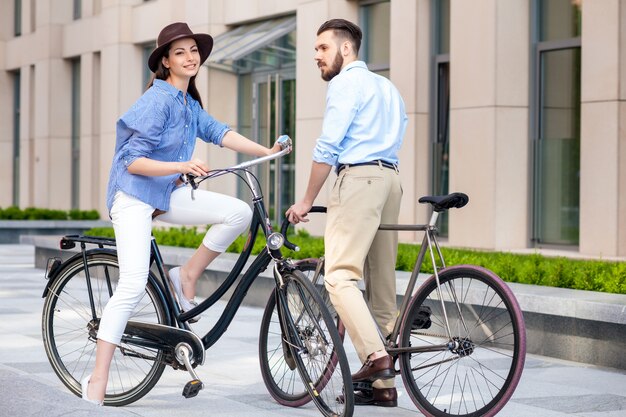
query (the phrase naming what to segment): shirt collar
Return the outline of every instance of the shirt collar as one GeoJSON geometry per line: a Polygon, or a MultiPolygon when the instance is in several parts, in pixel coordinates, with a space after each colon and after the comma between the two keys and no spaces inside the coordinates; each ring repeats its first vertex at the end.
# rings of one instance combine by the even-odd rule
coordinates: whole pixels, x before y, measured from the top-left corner
{"type": "Polygon", "coordinates": [[[349,70],[353,68],[357,68],[368,69],[366,64],[362,61],[358,60],[356,61],[354,61],[345,66],[340,72],[341,73],[349,70]]]}
{"type": "Polygon", "coordinates": [[[159,79],[155,79],[153,83],[154,86],[170,94],[175,97],[181,96],[182,99],[182,91],[179,90],[164,80],[159,79]]]}

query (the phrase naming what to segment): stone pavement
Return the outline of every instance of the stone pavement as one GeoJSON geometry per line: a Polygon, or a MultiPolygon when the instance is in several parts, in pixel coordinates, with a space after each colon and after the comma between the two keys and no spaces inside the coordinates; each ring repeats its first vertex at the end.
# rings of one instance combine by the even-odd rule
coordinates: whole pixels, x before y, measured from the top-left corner
{"type": "MultiPolygon", "coordinates": [[[[209,350],[205,365],[196,369],[207,387],[194,399],[184,399],[181,395],[183,385],[188,379],[188,373],[167,369],[154,389],[140,401],[122,408],[97,408],[70,394],[53,372],[45,355],[41,340],[41,310],[43,303],[44,271],[33,267],[34,247],[27,245],[0,245],[0,417],[45,416],[95,416],[158,417],[233,416],[237,417],[320,416],[313,404],[296,409],[281,406],[273,401],[265,389],[259,369],[257,353],[259,325],[262,309],[243,306],[225,335],[209,350]]],[[[626,417],[626,372],[528,354],[525,370],[516,393],[499,415],[514,417],[540,416],[545,417],[569,416],[590,417],[595,416],[626,417]]],[[[419,416],[398,378],[400,407],[393,409],[384,409],[372,407],[356,407],[354,416],[419,416]]],[[[193,330],[203,334],[217,318],[222,311],[207,312],[193,330]]],[[[347,349],[352,369],[360,366],[348,342],[347,349]]]]}

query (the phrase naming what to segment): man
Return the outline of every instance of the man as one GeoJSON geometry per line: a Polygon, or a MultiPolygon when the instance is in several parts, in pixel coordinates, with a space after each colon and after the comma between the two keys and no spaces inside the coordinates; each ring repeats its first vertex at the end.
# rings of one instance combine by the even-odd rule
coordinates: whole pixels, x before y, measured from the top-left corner
{"type": "Polygon", "coordinates": [[[373,389],[357,392],[356,403],[392,407],[397,405],[397,395],[393,379],[395,375],[392,358],[387,354],[380,333],[385,337],[391,333],[397,315],[395,269],[397,250],[397,232],[376,230],[381,223],[397,224],[402,192],[399,175],[397,153],[401,145],[407,122],[403,101],[397,90],[388,79],[370,72],[364,62],[357,60],[362,36],[360,28],[351,22],[341,19],[333,19],[322,24],[317,33],[315,60],[325,81],[329,81],[322,132],[316,143],[308,186],[303,199],[289,208],[287,215],[292,223],[309,221],[306,217],[332,168],[336,167],[338,176],[329,199],[325,239],[325,284],[331,299],[353,342],[363,366],[352,378],[354,382],[372,382],[373,389]],[[366,285],[366,294],[372,314],[356,284],[364,277],[366,285]]]}

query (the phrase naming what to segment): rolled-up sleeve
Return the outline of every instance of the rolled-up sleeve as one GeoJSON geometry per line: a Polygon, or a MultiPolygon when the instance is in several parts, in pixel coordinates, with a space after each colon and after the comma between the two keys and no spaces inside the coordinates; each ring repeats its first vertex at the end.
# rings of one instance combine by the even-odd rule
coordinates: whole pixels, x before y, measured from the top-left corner
{"type": "Polygon", "coordinates": [[[120,157],[127,168],[130,165],[137,159],[143,157],[149,158],[154,150],[159,146],[166,126],[167,118],[164,109],[153,106],[150,108],[138,106],[127,113],[118,121],[118,129],[121,129],[128,138],[126,142],[120,157]]]}
{"type": "Polygon", "coordinates": [[[313,161],[335,166],[339,156],[343,149],[342,143],[351,124],[358,111],[360,96],[358,87],[349,78],[337,77],[330,82],[327,93],[326,100],[326,107],[322,129],[322,134],[318,139],[313,152],[313,161]]]}
{"type": "Polygon", "coordinates": [[[203,109],[198,106],[198,119],[197,134],[199,138],[206,142],[209,142],[221,146],[224,135],[231,130],[229,126],[216,120],[203,109]]]}

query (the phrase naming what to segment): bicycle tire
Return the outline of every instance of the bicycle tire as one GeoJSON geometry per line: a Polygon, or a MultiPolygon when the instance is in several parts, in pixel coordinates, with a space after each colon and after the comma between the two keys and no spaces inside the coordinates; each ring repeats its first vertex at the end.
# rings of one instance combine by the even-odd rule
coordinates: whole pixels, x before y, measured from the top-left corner
{"type": "MultiPolygon", "coordinates": [[[[443,350],[418,353],[400,353],[400,368],[405,387],[416,406],[427,416],[493,416],[508,402],[520,379],[525,361],[526,345],[525,326],[521,309],[510,288],[491,271],[477,266],[462,265],[443,269],[439,274],[442,295],[453,339],[459,345],[443,350]],[[460,309],[452,302],[455,297],[459,301],[460,309]]],[[[451,341],[447,334],[435,277],[431,276],[419,289],[411,301],[401,327],[400,347],[446,344],[451,341]]]]}
{"type": "MultiPolygon", "coordinates": [[[[120,273],[117,258],[113,251],[97,251],[87,251],[87,260],[96,315],[95,320],[92,315],[86,282],[86,275],[82,257],[78,256],[68,261],[51,285],[43,306],[42,321],[42,332],[45,351],[54,371],[63,383],[74,395],[81,396],[81,381],[94,368],[95,362],[96,341],[94,327],[98,325],[103,309],[112,294],[107,285],[107,274],[113,291],[120,273]]],[[[147,394],[154,386],[161,376],[165,367],[163,361],[164,351],[128,345],[123,340],[115,351],[111,364],[104,405],[113,406],[122,406],[135,402],[147,394]]],[[[161,303],[158,290],[150,279],[146,287],[146,293],[131,316],[131,320],[145,321],[164,324],[168,321],[166,311],[161,303]]]]}
{"type": "Polygon", "coordinates": [[[351,375],[348,362],[336,324],[320,294],[302,272],[295,270],[283,275],[284,286],[277,290],[279,313],[284,324],[287,343],[305,387],[314,403],[323,415],[330,417],[351,417],[354,409],[354,396],[351,375]]]}
{"type": "MultiPolygon", "coordinates": [[[[265,307],[260,327],[259,346],[259,359],[263,380],[270,395],[281,405],[292,407],[300,407],[311,401],[311,397],[303,384],[299,374],[291,361],[290,365],[286,356],[291,356],[283,340],[276,302],[276,293],[272,292],[265,307]]],[[[336,323],[340,338],[344,340],[345,330],[331,302],[328,294],[324,286],[324,271],[322,266],[319,274],[315,276],[319,259],[305,259],[295,263],[296,268],[304,274],[314,285],[322,297],[336,323]]],[[[331,370],[336,364],[336,357],[332,363],[331,370]]]]}

